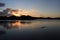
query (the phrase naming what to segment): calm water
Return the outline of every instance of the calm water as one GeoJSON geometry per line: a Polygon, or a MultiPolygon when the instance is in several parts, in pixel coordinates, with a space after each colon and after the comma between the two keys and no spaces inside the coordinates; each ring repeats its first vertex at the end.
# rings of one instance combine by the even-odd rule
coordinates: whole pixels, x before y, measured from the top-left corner
{"type": "Polygon", "coordinates": [[[41,40],[39,39],[43,40],[47,40],[51,39],[49,40],[58,39],[60,38],[60,20],[7,20],[3,21],[5,20],[0,20],[0,40],[21,40],[19,39],[24,40],[33,40],[31,39],[36,40],[41,40]]]}

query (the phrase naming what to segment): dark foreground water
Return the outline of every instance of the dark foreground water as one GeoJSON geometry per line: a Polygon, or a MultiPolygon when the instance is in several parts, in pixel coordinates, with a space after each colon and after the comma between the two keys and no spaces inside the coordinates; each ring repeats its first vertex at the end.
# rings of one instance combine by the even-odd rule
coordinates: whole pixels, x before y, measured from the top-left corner
{"type": "Polygon", "coordinates": [[[53,39],[58,40],[60,39],[60,20],[7,20],[3,21],[5,20],[0,20],[0,40],[55,40],[53,39]]]}

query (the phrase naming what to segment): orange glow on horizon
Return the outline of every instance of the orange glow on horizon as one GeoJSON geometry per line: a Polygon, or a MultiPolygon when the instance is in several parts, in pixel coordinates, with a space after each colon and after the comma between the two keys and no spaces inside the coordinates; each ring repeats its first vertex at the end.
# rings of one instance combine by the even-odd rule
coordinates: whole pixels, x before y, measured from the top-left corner
{"type": "Polygon", "coordinates": [[[10,10],[10,14],[11,14],[15,16],[19,16],[18,17],[22,15],[27,15],[25,16],[29,15],[35,17],[36,17],[40,15],[36,13],[38,13],[36,9],[18,9],[16,10],[10,10]]]}
{"type": "Polygon", "coordinates": [[[15,16],[18,16],[19,18],[20,14],[16,12],[12,12],[11,14],[15,16]]]}

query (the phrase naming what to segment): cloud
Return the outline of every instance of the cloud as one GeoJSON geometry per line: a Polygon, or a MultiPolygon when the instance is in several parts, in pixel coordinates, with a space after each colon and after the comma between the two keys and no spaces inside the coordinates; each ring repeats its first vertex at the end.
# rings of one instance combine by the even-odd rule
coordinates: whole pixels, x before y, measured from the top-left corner
{"type": "MultiPolygon", "coordinates": [[[[0,12],[0,15],[7,15],[5,16],[13,15],[17,16],[26,15],[27,16],[28,15],[36,17],[40,16],[39,15],[39,14],[37,10],[38,9],[16,9],[16,10],[11,12],[10,10],[10,13],[5,13],[5,12],[1,14],[0,12]]],[[[12,10],[13,10],[13,9],[12,8],[12,10]]]]}
{"type": "Polygon", "coordinates": [[[0,7],[2,7],[6,5],[4,3],[0,3],[0,7]]]}
{"type": "Polygon", "coordinates": [[[38,13],[37,10],[38,9],[18,9],[17,13],[15,12],[12,13],[12,15],[18,16],[25,15],[36,16],[40,15],[36,13],[38,13]]]}

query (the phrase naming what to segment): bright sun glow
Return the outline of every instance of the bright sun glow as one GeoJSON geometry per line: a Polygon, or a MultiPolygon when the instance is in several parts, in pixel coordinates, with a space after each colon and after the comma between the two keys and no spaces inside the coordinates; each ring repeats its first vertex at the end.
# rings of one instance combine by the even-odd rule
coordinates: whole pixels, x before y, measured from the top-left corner
{"type": "Polygon", "coordinates": [[[28,10],[24,9],[25,10],[21,9],[16,10],[18,11],[12,11],[12,13],[11,14],[15,16],[27,15],[33,16],[40,15],[36,13],[38,13],[36,9],[26,9],[28,10]]]}

